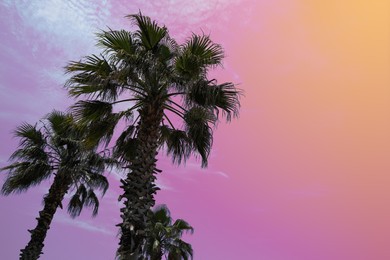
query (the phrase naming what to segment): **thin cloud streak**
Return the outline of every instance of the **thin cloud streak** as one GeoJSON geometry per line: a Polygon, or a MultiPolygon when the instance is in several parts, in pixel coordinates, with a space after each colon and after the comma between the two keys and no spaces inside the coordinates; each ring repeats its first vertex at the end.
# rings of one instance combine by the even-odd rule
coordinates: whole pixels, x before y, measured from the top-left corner
{"type": "Polygon", "coordinates": [[[85,221],[74,219],[72,219],[63,215],[59,215],[52,221],[64,224],[78,228],[88,231],[98,233],[111,236],[116,234],[115,233],[103,227],[100,227],[85,221]]]}

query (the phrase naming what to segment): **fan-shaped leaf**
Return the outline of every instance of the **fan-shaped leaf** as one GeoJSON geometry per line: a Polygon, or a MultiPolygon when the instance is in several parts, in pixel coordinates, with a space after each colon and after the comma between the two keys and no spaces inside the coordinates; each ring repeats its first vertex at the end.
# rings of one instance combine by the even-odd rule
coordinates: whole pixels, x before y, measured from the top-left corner
{"type": "Polygon", "coordinates": [[[159,43],[167,34],[168,32],[166,27],[160,27],[156,22],[151,20],[150,18],[139,13],[139,14],[130,15],[126,16],[131,19],[136,25],[138,29],[136,33],[137,36],[141,41],[146,50],[151,50],[155,48],[159,43]]]}
{"type": "Polygon", "coordinates": [[[207,162],[208,156],[210,152],[212,144],[212,130],[208,123],[214,124],[216,119],[213,113],[206,109],[201,107],[194,107],[187,111],[184,117],[186,127],[186,131],[188,136],[192,142],[195,149],[200,155],[202,159],[202,167],[207,167],[207,162]]]}

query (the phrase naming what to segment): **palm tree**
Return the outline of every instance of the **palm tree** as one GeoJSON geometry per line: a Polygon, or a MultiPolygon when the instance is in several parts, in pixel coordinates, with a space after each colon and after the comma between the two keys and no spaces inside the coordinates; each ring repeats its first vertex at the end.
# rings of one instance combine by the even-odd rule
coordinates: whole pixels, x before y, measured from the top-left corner
{"type": "Polygon", "coordinates": [[[221,64],[224,55],[221,46],[212,42],[207,35],[193,35],[184,43],[180,45],[170,37],[167,28],[159,26],[156,22],[140,13],[128,16],[136,27],[136,31],[114,30],[103,31],[97,34],[99,46],[103,48],[103,52],[98,56],[94,55],[87,56],[80,61],[70,62],[66,67],[66,71],[72,74],[66,85],[71,96],[77,97],[84,96],[86,100],[78,101],[73,107],[73,112],[78,122],[93,130],[88,142],[93,146],[99,139],[107,144],[111,139],[116,125],[121,121],[125,122],[126,128],[116,141],[114,154],[127,164],[129,171],[126,178],[121,180],[124,192],[119,198],[124,200],[124,206],[121,210],[122,223],[118,224],[121,230],[118,253],[119,259],[134,259],[140,253],[142,242],[145,237],[149,211],[155,204],[154,195],[159,188],[154,183],[157,173],[162,171],[156,168],[156,155],[164,145],[168,154],[172,156],[174,162],[179,164],[187,159],[191,154],[200,155],[203,167],[207,167],[207,160],[212,144],[212,130],[221,116],[229,121],[238,115],[240,91],[230,82],[220,84],[214,79],[208,79],[208,71],[221,64]]]}
{"type": "Polygon", "coordinates": [[[113,161],[96,152],[96,149],[86,149],[82,141],[83,135],[76,127],[71,115],[54,111],[36,125],[25,123],[16,128],[15,136],[20,138],[19,148],[11,155],[10,159],[13,163],[1,169],[9,172],[1,190],[2,195],[23,192],[49,178],[54,174],[54,179],[47,194],[44,198],[44,208],[39,213],[36,229],[30,230],[31,238],[26,247],[21,250],[20,259],[27,260],[38,259],[42,253],[45,238],[55,213],[58,207],[62,208],[62,201],[67,191],[74,191],[68,205],[68,211],[72,217],[78,216],[84,206],[93,208],[93,217],[98,213],[99,201],[93,189],[100,189],[104,193],[108,187],[108,182],[102,174],[105,169],[106,165],[112,165],[113,161]]]}
{"type": "Polygon", "coordinates": [[[172,225],[172,220],[169,209],[164,204],[151,211],[148,229],[148,235],[143,246],[143,260],[162,260],[163,255],[169,260],[186,260],[193,256],[193,251],[191,245],[182,240],[181,237],[184,232],[188,232],[193,233],[193,228],[185,221],[181,219],[177,219],[172,225]]]}

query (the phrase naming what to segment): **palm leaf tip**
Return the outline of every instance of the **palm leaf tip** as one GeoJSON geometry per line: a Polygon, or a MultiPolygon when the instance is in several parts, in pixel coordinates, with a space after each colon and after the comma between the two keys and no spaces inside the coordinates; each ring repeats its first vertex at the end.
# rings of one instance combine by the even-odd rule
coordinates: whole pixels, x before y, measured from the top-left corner
{"type": "Polygon", "coordinates": [[[114,132],[116,126],[122,115],[112,112],[113,108],[111,103],[94,100],[88,100],[86,101],[78,101],[72,108],[75,117],[80,126],[84,128],[86,134],[85,143],[88,147],[93,147],[100,143],[104,143],[107,146],[111,139],[114,132]]]}
{"type": "Polygon", "coordinates": [[[222,47],[218,44],[213,43],[210,38],[206,35],[202,35],[200,36],[193,34],[191,38],[187,40],[185,44],[181,46],[180,54],[176,60],[176,70],[183,76],[190,78],[195,78],[203,74],[207,71],[209,67],[214,67],[220,65],[223,58],[224,54],[222,47]]]}
{"type": "Polygon", "coordinates": [[[84,95],[96,98],[101,98],[105,100],[113,100],[124,90],[113,83],[117,81],[115,81],[112,76],[118,71],[115,65],[107,60],[104,56],[100,57],[93,55],[85,57],[82,61],[72,61],[65,67],[66,73],[71,73],[73,74],[64,86],[69,90],[68,92],[70,96],[77,97],[84,95]]]}
{"type": "Polygon", "coordinates": [[[135,48],[132,34],[130,32],[123,30],[116,31],[117,30],[111,30],[107,31],[103,31],[96,34],[98,39],[97,46],[105,48],[105,52],[115,54],[119,58],[125,58],[126,56],[130,56],[134,54],[135,48]]]}
{"type": "Polygon", "coordinates": [[[99,204],[99,200],[93,190],[90,189],[87,196],[85,204],[87,207],[91,207],[93,209],[92,214],[93,218],[94,217],[98,214],[99,204]]]}
{"type": "Polygon", "coordinates": [[[213,42],[212,41],[208,35],[202,34],[204,35],[199,35],[193,34],[191,38],[188,42],[186,46],[186,49],[192,53],[194,55],[198,57],[208,64],[211,65],[216,65],[220,64],[220,63],[224,57],[224,52],[221,45],[217,44],[213,42]]]}
{"type": "Polygon", "coordinates": [[[46,116],[46,117],[53,132],[60,136],[64,137],[70,134],[70,132],[76,130],[71,128],[74,127],[74,123],[73,118],[70,113],[65,113],[60,111],[54,110],[46,116]]]}
{"type": "Polygon", "coordinates": [[[98,214],[99,202],[99,201],[96,195],[92,189],[87,190],[85,186],[84,185],[80,185],[78,189],[74,195],[73,195],[68,204],[68,208],[67,210],[69,214],[72,218],[79,216],[84,206],[92,208],[92,216],[94,217],[98,214]]]}
{"type": "Polygon", "coordinates": [[[240,102],[240,98],[243,94],[242,90],[236,88],[236,87],[233,83],[229,82],[228,83],[224,83],[220,85],[215,86],[216,90],[215,103],[215,107],[217,108],[217,112],[218,114],[218,109],[221,109],[223,114],[226,118],[227,121],[231,121],[232,117],[237,118],[239,114],[239,109],[241,105],[240,102]]]}
{"type": "Polygon", "coordinates": [[[51,173],[51,167],[45,163],[37,161],[38,162],[17,162],[3,168],[0,170],[9,171],[9,173],[2,187],[1,192],[4,195],[9,195],[13,193],[19,193],[24,192],[31,187],[38,185],[44,180],[49,178],[51,173]]]}
{"type": "Polygon", "coordinates": [[[74,218],[80,215],[81,212],[83,207],[83,204],[80,199],[78,194],[74,194],[76,195],[73,195],[68,204],[68,206],[67,211],[69,215],[73,218],[74,218]]]}
{"type": "Polygon", "coordinates": [[[167,154],[172,155],[172,159],[173,163],[182,164],[180,163],[184,162],[184,164],[191,154],[193,148],[190,140],[187,135],[185,131],[170,128],[166,126],[161,126],[161,136],[162,142],[166,144],[167,150],[167,154]]]}
{"type": "Polygon", "coordinates": [[[236,88],[236,87],[233,83],[229,82],[218,85],[215,80],[208,81],[206,80],[199,80],[191,87],[189,91],[185,101],[187,106],[198,105],[204,107],[208,107],[214,110],[215,114],[218,119],[219,115],[219,112],[222,111],[222,115],[229,121],[234,117],[238,117],[240,105],[240,96],[242,95],[242,91],[236,88]]]}
{"type": "Polygon", "coordinates": [[[208,161],[208,157],[210,153],[213,141],[212,130],[209,124],[215,124],[216,120],[215,116],[210,110],[200,107],[193,107],[185,114],[184,118],[186,126],[186,131],[192,143],[194,148],[201,157],[202,159],[202,167],[207,167],[208,161]]]}
{"type": "Polygon", "coordinates": [[[133,14],[125,16],[133,21],[133,22],[138,28],[136,35],[141,41],[143,45],[147,50],[151,50],[155,49],[160,42],[164,37],[168,35],[168,31],[166,27],[160,27],[156,22],[151,20],[148,16],[144,16],[140,11],[138,14],[133,14]]]}
{"type": "Polygon", "coordinates": [[[85,101],[79,101],[74,105],[72,106],[72,110],[77,121],[81,123],[88,123],[101,120],[102,118],[106,118],[112,115],[112,106],[110,103],[101,101],[93,100],[89,100],[85,101]]]}
{"type": "Polygon", "coordinates": [[[14,132],[14,136],[18,138],[21,138],[19,144],[19,145],[23,147],[34,146],[40,146],[44,144],[44,140],[42,132],[38,129],[36,125],[32,125],[28,123],[25,122],[18,126],[14,132]]]}
{"type": "Polygon", "coordinates": [[[91,188],[100,190],[103,196],[105,194],[109,187],[109,183],[107,179],[104,175],[98,174],[94,173],[96,174],[90,174],[87,182],[88,182],[88,184],[91,188]]]}

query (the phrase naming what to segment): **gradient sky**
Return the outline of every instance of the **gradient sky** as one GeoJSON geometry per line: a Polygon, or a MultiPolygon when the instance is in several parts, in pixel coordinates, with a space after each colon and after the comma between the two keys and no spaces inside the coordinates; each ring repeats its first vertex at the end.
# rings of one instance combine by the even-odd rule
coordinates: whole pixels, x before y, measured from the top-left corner
{"type": "MultiPolygon", "coordinates": [[[[159,168],[164,170],[158,181],[163,190],[157,196],[158,203],[168,203],[174,218],[184,218],[195,227],[195,233],[186,239],[193,244],[196,260],[226,260],[249,259],[272,260],[390,260],[390,70],[390,1],[326,0],[226,0],[96,1],[57,0],[43,1],[1,0],[0,5],[0,117],[1,127],[0,166],[4,166],[18,142],[12,138],[11,131],[24,120],[32,124],[54,108],[63,109],[73,103],[62,87],[66,79],[63,68],[67,62],[95,52],[94,33],[108,27],[130,29],[130,24],[123,16],[140,11],[168,27],[172,36],[181,41],[192,33],[204,31],[225,48],[224,68],[212,73],[220,82],[233,81],[245,90],[240,118],[229,124],[220,124],[215,133],[214,145],[207,170],[201,169],[197,160],[190,160],[185,167],[172,166],[164,155],[160,155],[159,168]]],[[[99,260],[113,259],[118,242],[115,224],[119,223],[119,213],[117,176],[112,173],[110,190],[102,201],[99,215],[93,220],[87,209],[79,219],[71,220],[64,211],[59,210],[47,237],[42,260],[94,259],[99,260]]],[[[41,207],[42,196],[48,189],[48,183],[23,194],[0,198],[0,259],[16,259],[20,248],[24,247],[30,237],[26,230],[35,227],[35,218],[41,207]]]]}

